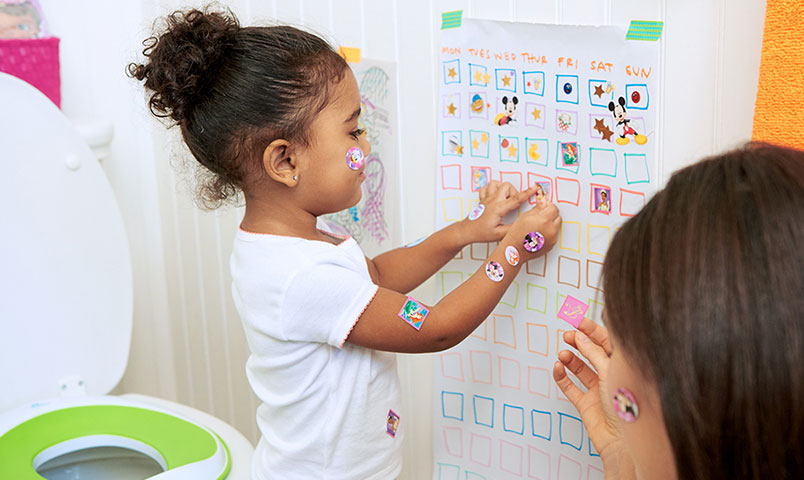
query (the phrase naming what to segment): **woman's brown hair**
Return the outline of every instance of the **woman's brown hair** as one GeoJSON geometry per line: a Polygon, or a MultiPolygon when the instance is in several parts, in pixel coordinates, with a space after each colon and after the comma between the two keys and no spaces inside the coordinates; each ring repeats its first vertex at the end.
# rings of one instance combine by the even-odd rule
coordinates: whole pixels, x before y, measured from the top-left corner
{"type": "Polygon", "coordinates": [[[626,357],[658,387],[665,425],[673,448],[679,479],[804,479],[804,249],[804,152],[762,144],[753,144],[706,160],[675,173],[666,186],[636,216],[625,223],[612,242],[605,261],[603,279],[608,325],[626,357]]]}

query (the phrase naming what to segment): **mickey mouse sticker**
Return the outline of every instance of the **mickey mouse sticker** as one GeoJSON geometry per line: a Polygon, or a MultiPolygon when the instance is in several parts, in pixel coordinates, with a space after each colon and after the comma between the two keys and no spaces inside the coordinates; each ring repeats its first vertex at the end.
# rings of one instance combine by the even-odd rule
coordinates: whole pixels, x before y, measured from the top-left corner
{"type": "Polygon", "coordinates": [[[630,142],[629,135],[634,137],[634,141],[641,146],[647,142],[647,136],[637,133],[636,130],[629,125],[630,119],[626,119],[626,108],[625,110],[626,101],[624,97],[620,96],[618,99],[618,106],[613,101],[609,103],[608,108],[612,113],[617,122],[616,127],[620,131],[620,135],[616,141],[619,145],[626,145],[630,142]]]}
{"type": "Polygon", "coordinates": [[[514,117],[518,100],[516,96],[514,96],[509,100],[507,96],[502,97],[502,103],[504,107],[504,112],[497,114],[494,121],[496,125],[506,125],[511,123],[515,121],[514,117]]]}

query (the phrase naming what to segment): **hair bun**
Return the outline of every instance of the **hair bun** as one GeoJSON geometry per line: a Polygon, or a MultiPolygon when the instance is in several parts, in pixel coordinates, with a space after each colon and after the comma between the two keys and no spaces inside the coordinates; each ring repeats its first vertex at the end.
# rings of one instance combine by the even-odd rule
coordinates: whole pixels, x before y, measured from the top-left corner
{"type": "Polygon", "coordinates": [[[148,104],[153,114],[160,117],[169,117],[180,123],[187,118],[193,107],[206,92],[214,76],[214,70],[224,61],[226,49],[234,43],[234,37],[240,28],[238,21],[231,11],[190,10],[176,11],[165,17],[163,30],[142,42],[145,47],[143,53],[147,58],[144,64],[131,63],[128,67],[129,76],[145,81],[145,87],[153,92],[148,104]]]}

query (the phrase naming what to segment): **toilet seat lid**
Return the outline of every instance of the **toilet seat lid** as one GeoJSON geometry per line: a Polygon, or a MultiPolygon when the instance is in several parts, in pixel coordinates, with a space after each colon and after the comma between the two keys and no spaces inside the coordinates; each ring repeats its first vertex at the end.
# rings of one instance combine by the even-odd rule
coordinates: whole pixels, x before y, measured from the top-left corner
{"type": "Polygon", "coordinates": [[[0,103],[5,113],[0,116],[0,163],[3,173],[0,177],[0,216],[3,225],[0,237],[0,345],[0,385],[4,386],[0,400],[0,412],[18,404],[62,395],[61,380],[69,379],[88,394],[99,395],[107,393],[118,383],[126,367],[131,336],[132,316],[132,275],[127,239],[119,210],[108,180],[89,149],[60,110],[38,90],[17,78],[0,73],[0,103]]]}

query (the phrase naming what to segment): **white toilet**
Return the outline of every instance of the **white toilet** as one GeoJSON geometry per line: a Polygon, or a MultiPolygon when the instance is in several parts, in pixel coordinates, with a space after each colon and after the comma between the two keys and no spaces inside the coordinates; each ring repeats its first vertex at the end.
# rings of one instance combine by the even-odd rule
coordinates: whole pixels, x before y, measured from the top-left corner
{"type": "Polygon", "coordinates": [[[64,115],[39,91],[17,78],[0,73],[0,288],[0,478],[17,480],[38,479],[150,478],[155,479],[248,479],[253,448],[244,436],[222,421],[195,409],[164,400],[138,395],[106,396],[119,381],[126,367],[132,328],[132,277],[127,238],[113,192],[95,157],[64,115]]]}

